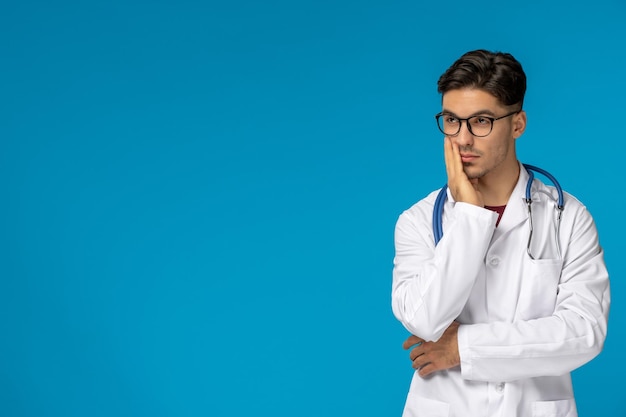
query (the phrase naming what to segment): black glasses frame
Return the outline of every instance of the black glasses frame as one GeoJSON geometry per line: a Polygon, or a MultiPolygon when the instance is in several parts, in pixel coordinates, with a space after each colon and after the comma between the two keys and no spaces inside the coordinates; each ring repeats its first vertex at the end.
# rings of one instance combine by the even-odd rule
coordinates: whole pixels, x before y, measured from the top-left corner
{"type": "Polygon", "coordinates": [[[468,118],[459,118],[455,116],[448,113],[441,112],[435,115],[436,122],[438,128],[444,135],[452,137],[457,136],[460,132],[464,120],[468,130],[473,136],[478,137],[485,137],[489,135],[493,129],[494,122],[516,114],[522,111],[521,109],[496,118],[482,115],[472,116],[468,118]],[[483,135],[478,135],[473,132],[469,120],[477,117],[484,118],[490,120],[490,129],[488,133],[483,135]],[[458,131],[453,134],[449,134],[444,131],[441,126],[439,120],[443,115],[449,115],[459,120],[458,131]]]}

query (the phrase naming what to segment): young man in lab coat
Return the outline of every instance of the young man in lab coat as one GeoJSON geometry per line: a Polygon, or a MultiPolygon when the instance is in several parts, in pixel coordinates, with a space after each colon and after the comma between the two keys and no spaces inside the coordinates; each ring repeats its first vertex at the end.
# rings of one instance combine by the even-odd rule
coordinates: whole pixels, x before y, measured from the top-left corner
{"type": "Polygon", "coordinates": [[[608,275],[594,222],[586,208],[572,196],[565,192],[561,224],[557,227],[557,192],[537,179],[532,182],[532,239],[529,247],[530,220],[525,195],[529,174],[517,159],[515,144],[526,128],[527,118],[522,106],[526,87],[526,78],[521,65],[509,54],[478,50],[465,53],[438,80],[438,90],[442,95],[442,111],[437,117],[438,125],[444,136],[444,150],[448,187],[442,222],[444,235],[436,246],[433,231],[433,211],[437,190],[401,214],[396,224],[392,298],[393,313],[412,335],[404,343],[415,370],[404,409],[404,416],[429,417],[525,417],[538,416],[577,417],[570,372],[594,358],[601,351],[606,336],[610,296],[608,275]]]}

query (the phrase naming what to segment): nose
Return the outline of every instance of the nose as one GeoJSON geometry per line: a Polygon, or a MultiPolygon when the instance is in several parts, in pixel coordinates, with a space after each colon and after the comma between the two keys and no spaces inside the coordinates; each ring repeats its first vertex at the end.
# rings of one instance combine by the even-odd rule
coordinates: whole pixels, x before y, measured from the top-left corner
{"type": "Polygon", "coordinates": [[[473,144],[474,138],[473,134],[469,131],[468,125],[469,121],[465,120],[465,123],[461,123],[461,128],[458,134],[454,138],[456,142],[459,146],[470,146],[473,144]]]}

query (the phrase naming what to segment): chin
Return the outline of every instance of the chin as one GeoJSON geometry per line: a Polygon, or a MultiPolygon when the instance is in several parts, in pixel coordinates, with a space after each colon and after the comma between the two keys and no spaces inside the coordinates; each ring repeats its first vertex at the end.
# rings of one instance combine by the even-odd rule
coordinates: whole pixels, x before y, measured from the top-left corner
{"type": "Polygon", "coordinates": [[[485,172],[481,171],[476,167],[472,167],[467,165],[465,165],[464,170],[465,173],[469,179],[475,179],[483,177],[485,174],[485,172]]]}

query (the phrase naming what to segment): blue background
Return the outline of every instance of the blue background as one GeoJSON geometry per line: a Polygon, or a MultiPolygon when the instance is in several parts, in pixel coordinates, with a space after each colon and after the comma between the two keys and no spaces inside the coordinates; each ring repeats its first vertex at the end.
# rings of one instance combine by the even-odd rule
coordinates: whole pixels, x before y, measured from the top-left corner
{"type": "Polygon", "coordinates": [[[401,344],[407,334],[391,314],[390,295],[394,224],[400,212],[445,182],[441,139],[432,117],[440,108],[436,79],[463,52],[477,47],[511,52],[522,62],[529,78],[526,106],[530,125],[518,144],[519,159],[551,171],[566,189],[584,201],[596,219],[612,280],[613,299],[608,340],[600,356],[574,373],[580,416],[626,416],[626,400],[622,393],[624,324],[623,235],[624,145],[626,7],[623,1],[488,3],[447,2],[440,5],[406,1],[285,1],[257,2],[143,1],[42,2],[28,1],[5,3],[0,14],[1,63],[0,154],[0,416],[400,416],[412,371],[401,344]]]}

